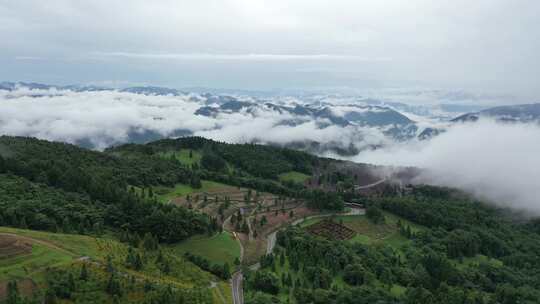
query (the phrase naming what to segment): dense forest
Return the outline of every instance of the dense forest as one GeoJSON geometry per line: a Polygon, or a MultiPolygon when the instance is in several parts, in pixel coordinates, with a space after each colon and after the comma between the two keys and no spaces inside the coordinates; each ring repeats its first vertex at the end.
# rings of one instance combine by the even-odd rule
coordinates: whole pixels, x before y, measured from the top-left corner
{"type": "Polygon", "coordinates": [[[16,227],[26,227],[54,231],[61,227],[62,231],[90,231],[99,232],[103,226],[116,230],[122,229],[142,235],[149,232],[157,236],[162,242],[173,242],[184,239],[196,233],[202,233],[211,228],[211,221],[205,216],[186,209],[171,205],[157,204],[151,198],[141,197],[129,190],[129,186],[170,185],[180,181],[189,182],[192,172],[167,159],[130,156],[121,157],[83,149],[69,144],[55,143],[29,138],[2,136],[0,140],[0,173],[8,173],[1,177],[7,182],[0,185],[0,194],[5,197],[3,203],[10,207],[0,210],[4,225],[16,227]],[[29,188],[32,192],[22,191],[29,188]]]}
{"type": "MultiPolygon", "coordinates": [[[[140,148],[151,154],[169,150],[190,149],[204,150],[206,155],[215,159],[207,164],[219,164],[219,158],[231,164],[254,177],[274,179],[281,173],[287,172],[292,170],[308,174],[310,174],[313,167],[325,160],[303,152],[278,147],[255,144],[229,144],[210,140],[200,137],[188,137],[176,139],[166,139],[153,142],[140,148]]],[[[210,165],[207,168],[213,171],[224,167],[210,165]]],[[[136,146],[131,146],[132,149],[136,149],[136,146]]],[[[117,149],[123,149],[122,146],[117,149]]]]}
{"type": "Polygon", "coordinates": [[[513,222],[500,210],[485,205],[451,189],[427,186],[416,187],[409,195],[402,197],[390,194],[377,198],[366,199],[368,206],[368,216],[373,221],[385,220],[381,209],[396,214],[414,223],[422,225],[422,229],[416,230],[398,221],[400,233],[410,241],[402,246],[393,246],[387,243],[374,245],[327,239],[317,237],[298,227],[291,227],[278,234],[278,249],[261,260],[262,270],[248,275],[249,297],[248,303],[282,303],[277,295],[284,290],[291,293],[297,303],[480,303],[485,304],[540,303],[540,236],[530,230],[528,226],[513,222]],[[465,262],[467,258],[472,259],[480,255],[488,258],[475,263],[465,262]],[[406,287],[406,293],[398,296],[392,289],[397,287],[406,287]],[[287,265],[286,271],[279,274],[276,270],[277,265],[287,265]]]}

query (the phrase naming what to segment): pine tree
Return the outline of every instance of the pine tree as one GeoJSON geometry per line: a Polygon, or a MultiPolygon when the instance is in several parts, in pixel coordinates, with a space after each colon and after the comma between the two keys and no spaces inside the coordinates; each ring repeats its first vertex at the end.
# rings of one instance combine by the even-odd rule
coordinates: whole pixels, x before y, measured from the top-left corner
{"type": "Polygon", "coordinates": [[[17,282],[15,281],[9,281],[7,287],[7,293],[6,291],[7,297],[5,303],[8,304],[15,304],[19,303],[20,299],[19,291],[18,289],[17,282]]]}
{"type": "Polygon", "coordinates": [[[143,265],[143,263],[141,257],[139,253],[135,253],[133,257],[133,263],[132,265],[135,270],[139,270],[142,269],[143,265]]]}
{"type": "Polygon", "coordinates": [[[134,255],[132,247],[130,247],[129,246],[128,251],[125,261],[125,264],[129,267],[133,267],[135,258],[134,255]]]}
{"type": "Polygon", "coordinates": [[[156,264],[161,264],[163,262],[164,258],[161,250],[159,250],[156,260],[156,264]]]}
{"type": "Polygon", "coordinates": [[[69,291],[71,292],[75,291],[75,280],[72,273],[70,272],[68,275],[68,285],[67,283],[69,291]]]}
{"type": "Polygon", "coordinates": [[[165,259],[164,259],[162,263],[160,264],[160,268],[163,273],[168,274],[170,273],[171,269],[171,268],[169,260],[165,259]]]}
{"type": "Polygon", "coordinates": [[[50,288],[48,288],[45,293],[43,304],[53,304],[57,303],[57,298],[54,289],[50,288]]]}
{"type": "Polygon", "coordinates": [[[0,155],[0,173],[4,173],[6,171],[6,167],[4,158],[0,155]]]}
{"type": "Polygon", "coordinates": [[[228,263],[226,263],[228,262],[224,263],[222,273],[224,279],[229,279],[231,275],[230,267],[228,263]]]}
{"type": "Polygon", "coordinates": [[[142,245],[144,249],[149,251],[158,249],[158,242],[153,236],[151,233],[146,233],[143,238],[142,245]]]}
{"type": "Polygon", "coordinates": [[[116,279],[115,275],[113,274],[111,274],[108,281],[106,288],[106,292],[110,294],[111,295],[121,295],[121,289],[120,284],[116,279]]]}
{"type": "Polygon", "coordinates": [[[147,292],[151,291],[154,287],[152,283],[147,279],[144,281],[144,285],[143,287],[145,292],[147,292]]]}
{"type": "Polygon", "coordinates": [[[20,228],[24,229],[28,229],[28,228],[25,217],[22,217],[22,218],[19,225],[20,227],[20,228]]]}
{"type": "Polygon", "coordinates": [[[79,277],[80,280],[85,281],[88,279],[88,273],[86,263],[83,263],[81,269],[81,271],[79,277]]]}
{"type": "Polygon", "coordinates": [[[112,273],[115,271],[112,261],[112,258],[109,254],[106,259],[106,268],[107,272],[112,273]]]}

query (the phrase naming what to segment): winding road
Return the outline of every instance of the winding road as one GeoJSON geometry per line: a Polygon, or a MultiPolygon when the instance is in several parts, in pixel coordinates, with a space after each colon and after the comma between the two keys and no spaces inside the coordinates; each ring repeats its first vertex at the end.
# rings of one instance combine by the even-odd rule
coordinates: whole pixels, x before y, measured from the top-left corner
{"type": "MultiPolygon", "coordinates": [[[[346,203],[345,205],[351,209],[345,213],[332,213],[315,215],[304,218],[298,219],[291,223],[291,225],[296,225],[310,219],[317,218],[327,217],[331,216],[356,215],[361,215],[365,214],[365,208],[360,207],[356,204],[350,204],[346,203]]],[[[233,300],[233,304],[244,304],[242,283],[243,277],[241,270],[233,274],[231,281],[233,300]]],[[[266,254],[271,254],[276,244],[277,236],[277,232],[281,229],[279,229],[267,235],[267,245],[266,254]]],[[[386,182],[386,178],[385,178],[374,183],[362,186],[356,186],[355,189],[365,189],[376,186],[385,182],[386,182]]],[[[249,267],[252,271],[258,269],[258,263],[254,264],[249,267]]],[[[243,247],[240,242],[241,252],[243,252],[243,247]]]]}
{"type": "Polygon", "coordinates": [[[355,186],[354,188],[355,190],[366,189],[376,186],[383,183],[387,181],[387,180],[388,179],[384,178],[380,180],[371,184],[360,186],[355,186]]]}

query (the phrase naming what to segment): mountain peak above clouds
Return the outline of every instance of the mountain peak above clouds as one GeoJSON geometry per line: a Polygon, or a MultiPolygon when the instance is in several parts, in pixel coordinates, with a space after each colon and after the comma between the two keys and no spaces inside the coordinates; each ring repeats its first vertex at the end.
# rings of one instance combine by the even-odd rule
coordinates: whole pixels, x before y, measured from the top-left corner
{"type": "MultiPolygon", "coordinates": [[[[11,116],[0,117],[0,128],[7,133],[15,135],[40,136],[46,139],[82,143],[86,147],[101,148],[127,142],[139,143],[166,137],[175,137],[189,135],[200,135],[231,142],[254,142],[289,146],[321,154],[332,153],[346,156],[354,152],[377,149],[393,143],[429,139],[440,134],[452,125],[438,109],[432,115],[429,107],[419,107],[400,102],[361,96],[326,94],[258,97],[238,94],[190,93],[176,89],[153,86],[137,86],[118,89],[96,86],[84,86],[78,85],[62,86],[33,83],[2,82],[0,86],[0,99],[10,99],[11,116]],[[57,115],[29,117],[20,107],[38,97],[49,97],[38,104],[45,109],[54,107],[57,115]],[[70,104],[82,102],[88,111],[74,116],[70,104]],[[106,127],[102,119],[109,116],[106,127]],[[114,107],[110,107],[110,100],[115,100],[114,107]],[[100,103],[109,106],[97,108],[100,103]]],[[[497,114],[506,119],[517,116],[522,120],[529,120],[539,116],[538,104],[521,106],[499,107],[468,114],[453,121],[472,120],[477,116],[497,114]]]]}

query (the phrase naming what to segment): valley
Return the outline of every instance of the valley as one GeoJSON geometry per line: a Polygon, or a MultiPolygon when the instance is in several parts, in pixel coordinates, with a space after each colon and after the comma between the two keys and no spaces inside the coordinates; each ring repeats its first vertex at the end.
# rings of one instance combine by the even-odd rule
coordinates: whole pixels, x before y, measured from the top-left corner
{"type": "Polygon", "coordinates": [[[97,152],[69,145],[28,138],[5,137],[0,138],[0,220],[0,299],[22,301],[50,298],[63,303],[83,303],[98,299],[105,303],[126,303],[156,301],[160,303],[321,303],[349,303],[354,299],[363,299],[361,303],[382,300],[392,303],[444,303],[446,295],[477,303],[498,303],[510,296],[528,301],[536,297],[534,268],[540,235],[531,230],[535,222],[514,223],[498,210],[454,189],[412,184],[420,169],[396,168],[387,170],[383,167],[324,158],[288,149],[250,144],[228,144],[195,137],[161,140],[144,145],[128,144],[97,152]],[[509,279],[510,272],[515,284],[495,287],[509,279]],[[466,284],[476,284],[473,290],[466,284]]]}

